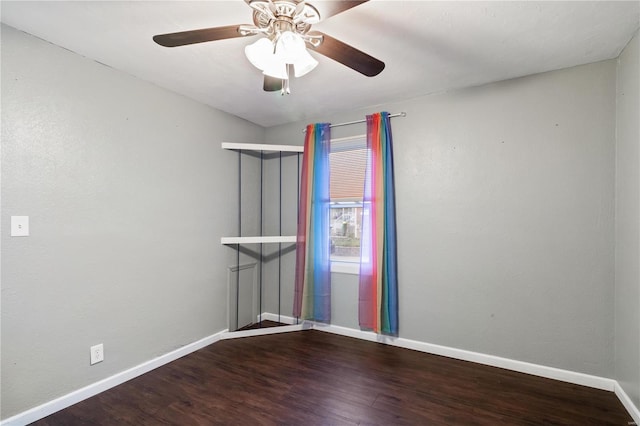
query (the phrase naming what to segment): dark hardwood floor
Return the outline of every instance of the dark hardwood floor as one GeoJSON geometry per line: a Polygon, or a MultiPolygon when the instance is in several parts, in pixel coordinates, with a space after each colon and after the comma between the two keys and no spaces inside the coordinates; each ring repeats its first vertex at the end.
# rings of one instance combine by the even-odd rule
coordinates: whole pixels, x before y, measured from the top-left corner
{"type": "Polygon", "coordinates": [[[510,371],[331,334],[310,330],[221,341],[41,420],[35,425],[199,425],[225,424],[246,425],[276,424],[307,425],[406,424],[415,425],[626,425],[633,421],[613,393],[510,371]]]}

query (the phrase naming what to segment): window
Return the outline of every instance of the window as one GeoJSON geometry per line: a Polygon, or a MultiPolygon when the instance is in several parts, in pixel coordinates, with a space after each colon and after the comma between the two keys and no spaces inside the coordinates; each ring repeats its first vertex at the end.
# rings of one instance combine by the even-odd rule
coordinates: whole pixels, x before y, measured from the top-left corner
{"type": "Polygon", "coordinates": [[[330,232],[332,271],[337,272],[358,273],[358,267],[360,255],[360,241],[362,225],[362,203],[366,161],[366,144],[365,135],[331,140],[330,167],[330,232]]]}

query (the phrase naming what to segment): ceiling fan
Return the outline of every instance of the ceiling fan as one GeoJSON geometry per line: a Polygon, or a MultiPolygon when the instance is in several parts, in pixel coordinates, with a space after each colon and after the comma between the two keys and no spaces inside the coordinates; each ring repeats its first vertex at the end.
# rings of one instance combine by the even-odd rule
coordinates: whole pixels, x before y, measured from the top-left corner
{"type": "Polygon", "coordinates": [[[352,8],[368,1],[362,0],[321,1],[314,6],[302,0],[244,0],[253,10],[253,25],[232,25],[156,35],[152,38],[157,44],[167,47],[174,47],[218,40],[257,35],[263,36],[256,42],[245,47],[245,53],[250,62],[264,73],[263,90],[268,91],[279,91],[283,94],[290,93],[289,84],[290,76],[300,77],[313,69],[319,63],[308,53],[309,49],[332,59],[366,76],[372,77],[379,74],[386,67],[383,62],[347,44],[319,31],[310,31],[312,25],[322,20],[352,8]]]}

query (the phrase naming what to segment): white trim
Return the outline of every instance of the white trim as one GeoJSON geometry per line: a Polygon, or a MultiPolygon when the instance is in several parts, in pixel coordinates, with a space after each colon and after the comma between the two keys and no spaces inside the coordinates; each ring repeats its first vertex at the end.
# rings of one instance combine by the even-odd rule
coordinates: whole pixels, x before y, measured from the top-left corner
{"type": "Polygon", "coordinates": [[[366,134],[359,134],[361,135],[357,135],[339,138],[334,138],[330,139],[330,142],[343,142],[356,140],[360,140],[364,139],[366,143],[366,134]]]}
{"type": "Polygon", "coordinates": [[[217,333],[181,347],[170,352],[123,371],[40,405],[1,421],[0,425],[5,426],[12,426],[25,425],[36,421],[79,402],[98,394],[173,361],[205,347],[218,341],[227,333],[227,329],[217,333]]]}
{"type": "Polygon", "coordinates": [[[221,244],[225,245],[228,244],[241,244],[264,243],[295,243],[297,240],[297,236],[264,236],[242,237],[221,237],[221,244]]]}
{"type": "Polygon", "coordinates": [[[222,142],[222,148],[230,150],[240,150],[263,151],[290,152],[304,152],[304,146],[286,145],[258,144],[250,143],[240,143],[222,142]]]}
{"type": "Polygon", "coordinates": [[[631,399],[624,390],[620,384],[616,382],[614,391],[616,395],[630,415],[634,421],[636,425],[640,425],[640,409],[637,407],[635,405],[631,399]]]}
{"type": "Polygon", "coordinates": [[[291,332],[295,332],[310,329],[312,328],[312,325],[307,322],[303,322],[296,325],[287,325],[274,327],[270,327],[246,330],[225,333],[220,340],[224,340],[231,339],[248,337],[266,335],[277,334],[291,332]]]}
{"type": "Polygon", "coordinates": [[[232,339],[236,339],[240,337],[261,336],[268,334],[288,333],[294,331],[310,330],[314,325],[308,321],[303,321],[296,325],[296,318],[284,315],[280,315],[269,312],[264,312],[256,317],[256,321],[260,321],[261,318],[266,321],[272,321],[279,322],[290,325],[283,325],[276,327],[272,327],[260,328],[251,330],[233,331],[227,333],[221,337],[221,340],[232,339]]]}
{"type": "Polygon", "coordinates": [[[256,329],[229,332],[220,338],[221,340],[246,337],[261,335],[275,334],[296,331],[300,331],[310,329],[314,325],[307,321],[303,321],[298,324],[295,323],[296,319],[293,317],[281,315],[279,316],[276,314],[267,312],[263,312],[262,314],[257,316],[256,321],[267,320],[284,323],[289,325],[256,329]]]}
{"type": "Polygon", "coordinates": [[[331,263],[331,273],[349,274],[354,275],[359,275],[360,271],[360,262],[348,262],[332,260],[331,263]]]}
{"type": "Polygon", "coordinates": [[[531,363],[444,346],[402,338],[396,338],[339,326],[314,323],[313,328],[322,331],[390,345],[448,357],[506,369],[552,379],[609,391],[614,391],[616,380],[531,363]]]}
{"type": "Polygon", "coordinates": [[[257,318],[258,321],[260,321],[260,317],[264,320],[268,320],[276,322],[279,322],[287,324],[292,325],[296,324],[296,318],[290,316],[280,315],[268,312],[263,312],[262,315],[257,318]]]}

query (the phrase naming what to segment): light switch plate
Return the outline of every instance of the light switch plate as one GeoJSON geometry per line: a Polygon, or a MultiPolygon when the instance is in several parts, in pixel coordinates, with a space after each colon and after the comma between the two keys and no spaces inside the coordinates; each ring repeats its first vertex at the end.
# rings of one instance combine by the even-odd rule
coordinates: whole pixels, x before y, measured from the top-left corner
{"type": "Polygon", "coordinates": [[[11,216],[11,236],[29,236],[29,216],[11,216]]]}

